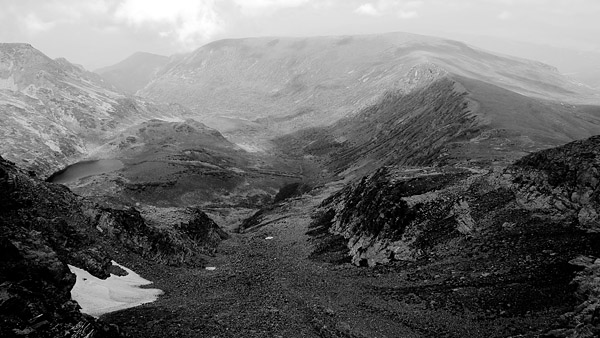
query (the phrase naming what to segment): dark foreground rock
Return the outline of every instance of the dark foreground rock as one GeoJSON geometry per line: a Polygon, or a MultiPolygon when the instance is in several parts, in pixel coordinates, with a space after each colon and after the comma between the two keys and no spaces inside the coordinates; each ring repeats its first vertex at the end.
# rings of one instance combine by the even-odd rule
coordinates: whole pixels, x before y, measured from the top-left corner
{"type": "MultiPolygon", "coordinates": [[[[600,332],[597,259],[600,255],[599,213],[600,209],[600,136],[556,148],[529,155],[505,169],[499,168],[487,171],[470,169],[440,168],[405,169],[385,167],[335,194],[323,202],[315,216],[313,227],[325,228],[333,235],[344,237],[353,263],[366,266],[407,264],[418,267],[414,279],[443,279],[443,284],[426,291],[433,302],[474,312],[482,312],[495,316],[516,314],[554,318],[545,330],[550,337],[597,337],[600,332]],[[433,271],[431,276],[423,271],[433,271]]],[[[389,289],[392,298],[401,296],[403,291],[389,289]]],[[[422,298],[421,292],[416,289],[410,292],[422,298]]]]}
{"type": "Polygon", "coordinates": [[[171,226],[159,226],[145,220],[135,208],[121,210],[102,208],[74,194],[64,186],[43,182],[31,177],[0,157],[0,252],[2,259],[0,266],[0,337],[20,336],[37,337],[116,337],[122,335],[116,327],[105,324],[79,312],[79,306],[70,298],[70,291],[75,282],[75,276],[69,270],[67,263],[82,268],[100,278],[107,278],[113,270],[110,253],[117,251],[134,253],[159,263],[179,265],[184,264],[196,266],[202,265],[199,254],[212,252],[224,234],[217,225],[200,210],[193,210],[184,222],[171,226]]]}

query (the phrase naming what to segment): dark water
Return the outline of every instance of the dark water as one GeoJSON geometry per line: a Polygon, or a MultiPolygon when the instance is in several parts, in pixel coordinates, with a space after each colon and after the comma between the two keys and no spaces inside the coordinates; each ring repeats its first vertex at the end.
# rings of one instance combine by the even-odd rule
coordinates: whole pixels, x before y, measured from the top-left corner
{"type": "Polygon", "coordinates": [[[123,168],[124,164],[120,160],[112,159],[101,159],[103,160],[84,161],[73,164],[55,173],[48,178],[47,181],[55,183],[67,183],[75,181],[84,177],[92,176],[110,172],[123,168]]]}

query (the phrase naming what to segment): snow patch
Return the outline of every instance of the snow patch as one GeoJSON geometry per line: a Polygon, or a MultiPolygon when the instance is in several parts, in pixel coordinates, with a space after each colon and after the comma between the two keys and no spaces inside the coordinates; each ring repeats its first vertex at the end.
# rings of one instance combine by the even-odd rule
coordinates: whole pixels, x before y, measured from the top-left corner
{"type": "Polygon", "coordinates": [[[143,289],[138,287],[153,283],[143,278],[131,270],[113,261],[112,264],[120,267],[126,271],[128,275],[122,276],[118,276],[113,274],[105,280],[97,278],[85,270],[69,265],[69,269],[76,275],[76,282],[71,291],[71,295],[72,299],[78,302],[81,307],[81,312],[97,317],[104,314],[128,308],[155,301],[164,291],[157,289],[143,289]]]}

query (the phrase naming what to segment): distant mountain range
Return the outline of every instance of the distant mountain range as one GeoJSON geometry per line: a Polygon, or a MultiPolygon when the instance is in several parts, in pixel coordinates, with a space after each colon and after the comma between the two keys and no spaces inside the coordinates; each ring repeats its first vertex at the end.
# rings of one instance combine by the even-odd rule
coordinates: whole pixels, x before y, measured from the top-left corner
{"type": "Polygon", "coordinates": [[[432,79],[448,73],[486,82],[527,96],[572,102],[598,102],[597,93],[562,76],[555,68],[539,62],[494,54],[454,41],[404,33],[392,33],[379,35],[302,38],[254,38],[216,41],[203,46],[166,67],[139,94],[145,97],[184,104],[205,118],[213,119],[230,116],[247,119],[268,118],[286,118],[285,122],[278,123],[278,130],[283,133],[310,126],[327,125],[356,112],[374,102],[386,91],[397,91],[406,93],[430,83],[432,79]],[[434,74],[418,70],[437,69],[434,74]]]}
{"type": "Polygon", "coordinates": [[[493,52],[517,56],[534,60],[538,60],[557,67],[560,72],[573,79],[596,89],[600,89],[600,53],[592,51],[582,51],[539,44],[509,40],[505,39],[486,36],[477,36],[473,37],[465,36],[464,41],[486,49],[493,52]]]}
{"type": "Polygon", "coordinates": [[[403,33],[380,35],[306,38],[256,38],[216,41],[168,64],[138,94],[150,98],[185,104],[203,122],[220,130],[235,143],[246,144],[247,140],[264,147],[258,140],[276,139],[280,147],[298,156],[315,156],[341,175],[350,167],[365,172],[384,164],[400,163],[404,164],[471,163],[509,162],[527,153],[600,133],[600,96],[592,89],[560,74],[554,67],[540,62],[491,53],[456,41],[403,33]]]}
{"type": "Polygon", "coordinates": [[[137,53],[115,65],[98,70],[102,77],[74,65],[63,59],[52,60],[30,46],[22,44],[5,44],[1,46],[3,68],[1,98],[7,117],[4,132],[9,141],[2,145],[7,157],[45,174],[92,153],[120,131],[152,118],[181,121],[186,118],[192,118],[220,131],[231,141],[247,150],[270,151],[274,137],[285,144],[287,151],[314,153],[300,143],[280,140],[302,134],[309,128],[324,128],[327,141],[313,133],[312,148],[323,146],[342,147],[326,156],[335,156],[336,171],[353,148],[369,149],[368,143],[382,152],[386,138],[372,135],[393,135],[394,152],[378,153],[378,160],[407,163],[406,150],[396,148],[405,143],[428,145],[419,141],[428,128],[418,123],[430,123],[434,133],[455,130],[458,134],[440,139],[436,154],[445,156],[452,162],[468,152],[486,153],[484,160],[513,159],[527,152],[552,146],[600,133],[599,113],[594,104],[600,103],[600,96],[589,87],[570,80],[551,66],[535,61],[494,54],[456,41],[404,33],[391,33],[379,35],[302,38],[253,38],[215,41],[188,53],[169,58],[147,53],[137,53]],[[448,107],[447,95],[461,97],[454,107],[448,107]],[[443,111],[455,117],[462,116],[459,120],[440,115],[443,111]],[[23,121],[21,110],[29,111],[29,117],[23,121]],[[34,144],[39,145],[35,153],[30,151],[34,144]],[[466,115],[471,123],[462,124],[466,115]]]}

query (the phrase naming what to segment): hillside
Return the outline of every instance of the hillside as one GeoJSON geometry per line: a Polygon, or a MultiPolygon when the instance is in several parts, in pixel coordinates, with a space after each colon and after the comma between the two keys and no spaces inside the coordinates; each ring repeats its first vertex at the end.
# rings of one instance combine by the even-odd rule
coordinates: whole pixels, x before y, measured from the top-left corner
{"type": "Polygon", "coordinates": [[[116,64],[95,70],[94,72],[98,74],[108,83],[114,86],[119,90],[125,93],[134,94],[139,90],[145,87],[154,77],[169,61],[169,57],[155,54],[141,52],[137,52],[120,62],[116,64]]]}
{"type": "Polygon", "coordinates": [[[52,60],[28,44],[6,44],[0,44],[0,112],[3,117],[3,122],[0,126],[0,153],[7,158],[43,176],[51,173],[86,156],[90,150],[101,144],[118,130],[153,117],[160,117],[169,119],[178,118],[188,111],[182,107],[174,104],[156,104],[130,97],[115,91],[98,76],[70,63],[64,59],[52,60]]]}

